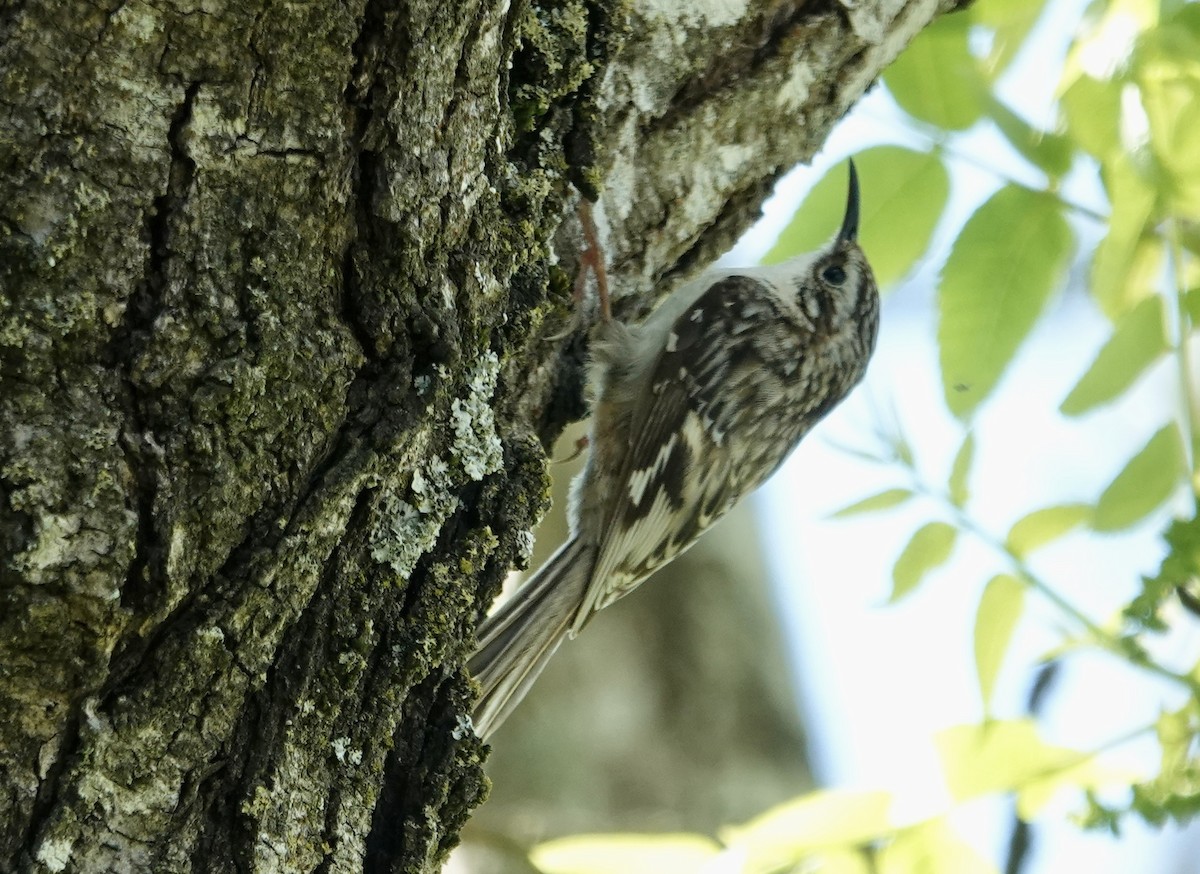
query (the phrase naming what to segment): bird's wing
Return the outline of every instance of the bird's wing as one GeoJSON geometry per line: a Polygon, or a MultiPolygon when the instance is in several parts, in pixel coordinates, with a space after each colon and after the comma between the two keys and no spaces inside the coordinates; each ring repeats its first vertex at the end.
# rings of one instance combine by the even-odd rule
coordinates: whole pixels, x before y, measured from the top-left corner
{"type": "Polygon", "coordinates": [[[698,536],[762,478],[754,475],[754,460],[745,457],[746,442],[740,439],[740,420],[749,412],[740,406],[739,384],[754,379],[757,399],[772,397],[770,383],[779,376],[763,365],[758,329],[765,325],[781,326],[788,321],[775,294],[760,281],[746,276],[731,276],[716,282],[681,314],[672,327],[635,405],[615,482],[608,497],[608,509],[591,582],[574,630],[578,630],[590,615],[623,596],[653,572],[691,545],[698,536]]]}

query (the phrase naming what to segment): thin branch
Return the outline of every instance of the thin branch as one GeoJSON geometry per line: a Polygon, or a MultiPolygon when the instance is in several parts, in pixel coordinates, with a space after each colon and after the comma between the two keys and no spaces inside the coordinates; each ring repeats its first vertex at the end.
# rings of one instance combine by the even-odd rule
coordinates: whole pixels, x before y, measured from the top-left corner
{"type": "Polygon", "coordinates": [[[1185,298],[1187,291],[1184,260],[1185,256],[1180,236],[1180,222],[1177,217],[1169,221],[1168,246],[1172,263],[1172,285],[1177,317],[1174,351],[1179,375],[1181,411],[1180,421],[1185,433],[1185,444],[1188,454],[1188,467],[1191,474],[1193,509],[1195,513],[1197,502],[1197,494],[1200,490],[1200,477],[1197,467],[1200,462],[1200,421],[1198,417],[1196,386],[1190,351],[1190,340],[1193,326],[1185,298]]]}

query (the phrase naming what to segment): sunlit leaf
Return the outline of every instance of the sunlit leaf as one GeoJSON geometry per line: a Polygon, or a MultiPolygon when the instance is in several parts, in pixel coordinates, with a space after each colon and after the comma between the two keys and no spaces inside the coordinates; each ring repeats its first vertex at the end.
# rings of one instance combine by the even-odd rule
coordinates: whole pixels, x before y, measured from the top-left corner
{"type": "Polygon", "coordinates": [[[1099,306],[1111,318],[1116,318],[1152,291],[1152,287],[1137,281],[1139,261],[1153,254],[1153,250],[1143,246],[1156,205],[1156,191],[1142,179],[1127,155],[1118,155],[1105,164],[1103,176],[1111,205],[1108,232],[1095,250],[1090,275],[1090,291],[1099,306]]]}
{"type": "Polygon", "coordinates": [[[1177,710],[1162,713],[1154,727],[1161,749],[1161,761],[1159,771],[1148,780],[1133,787],[1133,809],[1149,823],[1159,826],[1173,820],[1183,825],[1200,816],[1200,759],[1192,753],[1197,737],[1200,733],[1200,707],[1194,698],[1177,710]]]}
{"type": "Polygon", "coordinates": [[[1018,795],[1018,808],[1023,818],[1032,819],[1057,792],[1066,788],[1092,788],[1129,779],[1130,774],[1102,766],[1093,755],[1047,744],[1038,736],[1035,724],[1031,720],[993,721],[977,725],[956,726],[938,733],[936,740],[948,787],[955,800],[962,801],[988,794],[1016,791],[1018,795]]]}
{"type": "Polygon", "coordinates": [[[630,874],[692,874],[721,851],[719,845],[710,838],[692,834],[595,834],[561,838],[537,845],[530,854],[531,861],[546,874],[610,874],[618,871],[630,874]]]}
{"type": "Polygon", "coordinates": [[[1163,535],[1168,549],[1157,573],[1153,577],[1143,576],[1141,580],[1142,590],[1123,610],[1124,619],[1138,630],[1165,631],[1167,626],[1161,614],[1164,604],[1180,590],[1189,590],[1194,581],[1200,579],[1200,517],[1193,514],[1191,518],[1172,519],[1163,535]]]}
{"type": "Polygon", "coordinates": [[[1014,790],[1052,770],[1073,766],[1089,758],[1088,754],[1046,745],[1040,737],[1032,720],[992,721],[977,725],[960,725],[938,732],[936,742],[948,787],[955,801],[965,801],[982,795],[1014,790]]]}
{"type": "Polygon", "coordinates": [[[910,489],[895,488],[889,489],[849,505],[835,512],[832,518],[842,518],[860,514],[880,511],[892,508],[908,500],[914,495],[910,489]]]}
{"type": "Polygon", "coordinates": [[[1181,481],[1184,473],[1182,440],[1176,425],[1172,422],[1159,430],[1150,440],[1126,465],[1099,497],[1092,519],[1092,527],[1098,531],[1116,531],[1132,526],[1160,506],[1174,491],[1181,481]]]}
{"type": "Polygon", "coordinates": [[[969,478],[974,456],[975,443],[973,433],[968,432],[955,457],[948,483],[948,490],[951,501],[955,506],[964,507],[969,497],[969,478]]]}
{"type": "Polygon", "coordinates": [[[725,844],[746,854],[746,870],[759,871],[781,870],[792,865],[809,853],[822,849],[855,847],[889,834],[893,828],[889,815],[891,796],[885,792],[858,792],[838,790],[822,790],[801,797],[773,808],[742,826],[722,830],[721,837],[725,844]]]}
{"type": "MultiPolygon", "coordinates": [[[[762,260],[763,264],[774,264],[814,250],[831,239],[839,229],[846,203],[848,169],[842,164],[834,166],[814,184],[797,209],[794,216],[762,260]]],[[[859,172],[864,211],[869,201],[870,189],[860,167],[859,172]]],[[[869,230],[860,213],[860,237],[869,230]]]]}
{"type": "Polygon", "coordinates": [[[934,819],[903,829],[890,844],[885,845],[878,853],[875,869],[876,874],[997,874],[997,868],[954,832],[945,819],[934,819]]]}
{"type": "Polygon", "coordinates": [[[1081,74],[1063,93],[1060,102],[1066,122],[1067,134],[1074,143],[1098,159],[1104,160],[1120,147],[1120,104],[1122,83],[1114,80],[1100,80],[1081,74]]]}
{"type": "MultiPolygon", "coordinates": [[[[1179,223],[1176,227],[1180,244],[1190,253],[1200,255],[1200,222],[1192,221],[1185,221],[1179,223]]],[[[1194,268],[1188,282],[1189,287],[1195,287],[1195,280],[1200,278],[1200,267],[1193,260],[1192,264],[1194,268]]]]}
{"type": "Polygon", "coordinates": [[[823,874],[878,874],[878,870],[871,859],[872,853],[856,850],[834,850],[812,854],[806,861],[806,866],[803,870],[809,870],[823,874]]]}
{"type": "Polygon", "coordinates": [[[1162,712],[1155,726],[1156,734],[1162,751],[1161,772],[1177,771],[1183,768],[1190,758],[1193,743],[1200,729],[1200,704],[1192,697],[1180,709],[1162,712]]]}
{"type": "Polygon", "coordinates": [[[1066,58],[1060,89],[1065,89],[1085,74],[1107,79],[1122,76],[1138,34],[1157,23],[1161,5],[1160,0],[1097,0],[1083,19],[1066,58]]]}
{"type": "Polygon", "coordinates": [[[1002,2],[977,2],[967,8],[967,13],[977,23],[989,29],[994,36],[983,65],[990,78],[994,80],[1004,71],[1020,49],[1026,36],[1038,19],[1045,5],[1045,0],[1002,0],[1002,2]]]}
{"type": "Polygon", "coordinates": [[[945,563],[953,552],[958,530],[945,522],[930,522],[918,529],[904,548],[893,567],[893,588],[890,598],[891,603],[897,601],[915,589],[929,572],[945,563]]]}
{"type": "Polygon", "coordinates": [[[1079,415],[1120,396],[1150,364],[1170,347],[1166,334],[1164,307],[1162,297],[1154,295],[1143,300],[1119,320],[1113,334],[1100,350],[1092,364],[1062,403],[1059,410],[1066,415],[1079,415]]]}
{"type": "Polygon", "coordinates": [[[1072,164],[1072,144],[1069,138],[1056,133],[1038,130],[1014,112],[1005,103],[991,95],[987,100],[988,114],[1013,147],[1032,163],[1052,177],[1061,177],[1068,172],[1072,164]]]}
{"type": "MultiPolygon", "coordinates": [[[[949,190],[948,174],[938,154],[917,152],[894,146],[883,146],[869,149],[855,156],[862,192],[859,240],[869,258],[879,287],[886,287],[906,274],[926,251],[934,229],[944,210],[949,190]],[[905,217],[903,222],[894,221],[897,214],[905,217]]],[[[795,216],[763,260],[768,265],[818,248],[829,240],[840,225],[846,198],[846,170],[839,165],[817,182],[797,211],[795,216]]]]}
{"type": "Polygon", "coordinates": [[[989,711],[995,682],[1018,621],[1022,613],[1026,586],[1017,578],[1007,574],[999,574],[990,580],[983,591],[976,616],[974,639],[974,650],[977,675],[984,708],[989,711]]]}
{"type": "Polygon", "coordinates": [[[1093,508],[1084,504],[1066,504],[1048,507],[1031,512],[1016,522],[1009,531],[1006,542],[1008,548],[1019,557],[1024,557],[1041,547],[1066,534],[1086,521],[1091,514],[1093,508]]]}
{"type": "Polygon", "coordinates": [[[895,453],[896,460],[905,468],[912,469],[915,464],[915,457],[911,444],[901,435],[897,435],[897,439],[893,443],[892,447],[895,453]]]}
{"type": "Polygon", "coordinates": [[[1149,123],[1151,149],[1168,176],[1168,190],[1177,212],[1187,215],[1200,214],[1200,105],[1200,7],[1188,3],[1170,17],[1141,35],[1134,56],[1134,72],[1149,123]]]}
{"type": "Polygon", "coordinates": [[[944,392],[948,408],[959,417],[969,416],[994,388],[1015,353],[1032,328],[1062,276],[1070,256],[1073,237],[1062,215],[1055,199],[1011,185],[1002,188],[971,216],[956,241],[942,273],[938,296],[940,312],[938,338],[944,392]]]}
{"type": "Polygon", "coordinates": [[[1032,780],[1017,794],[1017,812],[1024,820],[1033,820],[1061,793],[1071,790],[1078,792],[1090,789],[1109,787],[1125,788],[1140,775],[1132,769],[1107,765],[1095,757],[1090,757],[1062,769],[1047,773],[1043,779],[1032,780]]]}
{"type": "Polygon", "coordinates": [[[1200,287],[1187,289],[1183,298],[1183,302],[1188,316],[1193,325],[1200,325],[1200,287]]]}
{"type": "Polygon", "coordinates": [[[966,17],[944,16],[917,35],[901,55],[883,74],[884,83],[899,105],[912,116],[946,130],[964,130],[981,118],[981,98],[988,86],[968,45],[968,29],[971,23],[966,17]]]}

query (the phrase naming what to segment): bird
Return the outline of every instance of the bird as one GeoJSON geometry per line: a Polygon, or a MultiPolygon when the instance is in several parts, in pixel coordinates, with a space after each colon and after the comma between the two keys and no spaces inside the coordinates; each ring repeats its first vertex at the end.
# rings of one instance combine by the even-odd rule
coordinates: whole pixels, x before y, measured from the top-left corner
{"type": "MultiPolygon", "coordinates": [[[[563,640],[575,637],[595,614],[624,596],[689,547],[713,523],[775,472],[804,435],[861,381],[877,340],[880,298],[872,270],[858,242],[860,199],[857,170],[850,160],[846,208],[838,234],[822,248],[777,265],[709,271],[672,291],[641,324],[611,318],[606,299],[590,346],[589,387],[593,404],[586,466],[572,483],[568,508],[569,538],[509,599],[480,623],[467,669],[482,689],[470,721],[477,736],[486,741],[521,701],[563,640]]],[[[597,283],[604,294],[603,272],[597,268],[597,283]]]]}

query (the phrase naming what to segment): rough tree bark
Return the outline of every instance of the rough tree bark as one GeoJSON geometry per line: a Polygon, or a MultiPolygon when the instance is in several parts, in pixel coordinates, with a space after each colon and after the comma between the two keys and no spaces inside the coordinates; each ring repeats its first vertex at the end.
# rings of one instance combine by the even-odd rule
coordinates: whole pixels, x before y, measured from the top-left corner
{"type": "Polygon", "coordinates": [[[662,289],[712,260],[748,224],[778,173],[817,150],[830,127],[946,0],[463,0],[350,0],[340,3],[209,0],[5,0],[0,18],[0,871],[434,871],[484,790],[481,746],[466,726],[473,692],[462,667],[477,622],[510,566],[521,563],[546,496],[544,441],[580,413],[581,330],[566,339],[575,248],[571,183],[602,195],[600,209],[620,312],[643,312],[662,289]]]}

